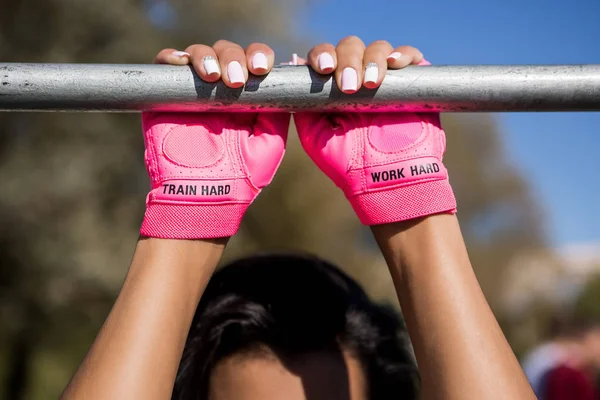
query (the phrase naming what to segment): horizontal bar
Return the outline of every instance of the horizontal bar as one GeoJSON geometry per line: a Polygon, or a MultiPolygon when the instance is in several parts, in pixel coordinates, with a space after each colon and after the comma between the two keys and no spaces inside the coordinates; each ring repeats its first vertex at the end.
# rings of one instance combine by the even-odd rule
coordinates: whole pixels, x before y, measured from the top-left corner
{"type": "Polygon", "coordinates": [[[221,82],[214,84],[204,82],[188,66],[85,64],[34,64],[0,63],[0,111],[107,111],[131,112],[148,110],[163,111],[292,111],[309,110],[332,111],[349,110],[353,111],[460,112],[530,111],[600,111],[600,65],[571,65],[435,66],[412,66],[401,70],[389,71],[383,85],[377,90],[362,89],[353,95],[343,94],[333,82],[332,77],[319,75],[307,66],[278,66],[265,77],[251,77],[244,88],[234,89],[225,87],[221,82]]]}

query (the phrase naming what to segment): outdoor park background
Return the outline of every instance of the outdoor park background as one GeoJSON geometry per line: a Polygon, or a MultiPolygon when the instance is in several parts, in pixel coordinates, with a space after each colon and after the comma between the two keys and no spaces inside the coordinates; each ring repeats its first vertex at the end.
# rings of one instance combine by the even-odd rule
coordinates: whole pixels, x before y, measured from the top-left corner
{"type": "MultiPolygon", "coordinates": [[[[0,115],[0,270],[0,399],[56,399],[88,348],[114,300],[134,248],[148,184],[142,158],[143,144],[137,115],[97,114],[11,114],[0,115]]],[[[0,61],[25,62],[146,63],[163,47],[184,48],[191,43],[209,43],[223,37],[244,44],[261,40],[275,47],[278,61],[288,61],[292,52],[303,54],[313,45],[325,41],[334,43],[350,34],[358,35],[367,43],[376,39],[416,46],[435,64],[571,64],[600,63],[600,3],[596,0],[515,0],[484,2],[471,0],[400,2],[395,1],[167,0],[0,0],[0,61]]],[[[449,148],[445,159],[458,197],[460,218],[479,280],[517,355],[544,338],[549,317],[558,312],[600,316],[600,254],[599,173],[600,113],[444,115],[449,148]]],[[[341,193],[310,163],[291,134],[288,153],[275,181],[251,208],[239,235],[231,242],[226,256],[231,257],[257,250],[284,249],[309,250],[342,265],[382,301],[396,302],[388,274],[365,228],[361,227],[341,193]]]]}

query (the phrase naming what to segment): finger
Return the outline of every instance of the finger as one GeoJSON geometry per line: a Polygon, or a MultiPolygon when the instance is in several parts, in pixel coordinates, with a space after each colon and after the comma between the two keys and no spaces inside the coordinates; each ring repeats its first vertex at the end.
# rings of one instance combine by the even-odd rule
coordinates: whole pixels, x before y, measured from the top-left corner
{"type": "Polygon", "coordinates": [[[216,54],[212,47],[198,44],[190,46],[185,51],[190,54],[190,59],[195,70],[202,79],[207,82],[215,82],[221,78],[221,71],[216,54]]]}
{"type": "Polygon", "coordinates": [[[387,70],[387,57],[393,52],[393,48],[389,42],[381,40],[371,43],[365,51],[363,58],[363,66],[364,76],[363,83],[365,87],[372,89],[378,87],[385,77],[387,70]]]}
{"type": "Polygon", "coordinates": [[[336,50],[334,46],[328,43],[324,43],[316,46],[311,49],[308,54],[308,61],[313,69],[317,72],[321,74],[331,74],[335,70],[337,63],[337,59],[336,50]]]}
{"type": "Polygon", "coordinates": [[[361,87],[363,76],[363,56],[365,49],[364,43],[357,36],[351,36],[341,40],[336,48],[337,63],[338,63],[335,73],[335,77],[339,88],[345,93],[350,94],[355,92],[361,87]]]}
{"type": "Polygon", "coordinates": [[[226,85],[233,88],[238,88],[243,86],[247,80],[248,76],[247,64],[246,59],[246,55],[242,47],[234,43],[224,40],[219,40],[213,46],[213,48],[216,53],[222,72],[222,78],[225,84],[226,85]]]}
{"type": "Polygon", "coordinates": [[[417,64],[423,60],[423,54],[417,49],[413,47],[409,46],[402,46],[397,48],[387,57],[388,67],[394,69],[403,68],[409,65],[413,64],[417,64]]]}
{"type": "Polygon", "coordinates": [[[185,65],[189,64],[190,60],[190,54],[186,52],[179,51],[175,49],[168,48],[159,52],[152,63],[157,64],[164,64],[181,65],[185,65]]]}
{"type": "Polygon", "coordinates": [[[265,75],[270,72],[274,64],[274,51],[270,47],[265,44],[259,43],[253,43],[246,48],[246,61],[250,72],[255,75],[265,75]]]}

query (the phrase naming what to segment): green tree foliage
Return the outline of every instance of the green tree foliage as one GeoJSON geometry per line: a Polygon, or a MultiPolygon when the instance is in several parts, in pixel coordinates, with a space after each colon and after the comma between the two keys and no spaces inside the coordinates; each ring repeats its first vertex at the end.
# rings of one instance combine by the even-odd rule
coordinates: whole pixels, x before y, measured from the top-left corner
{"type": "MultiPolygon", "coordinates": [[[[117,293],[136,241],[148,184],[142,158],[143,147],[138,116],[111,114],[0,114],[0,177],[4,194],[0,199],[0,374],[4,379],[3,398],[8,400],[56,398],[89,346],[117,293]]],[[[0,0],[0,61],[39,62],[83,62],[148,63],[161,47],[185,48],[190,43],[210,43],[219,38],[240,39],[244,45],[259,38],[280,48],[298,45],[289,33],[297,4],[291,1],[263,0],[234,1],[181,0],[164,2],[135,0],[0,0]],[[167,4],[172,15],[163,11],[162,17],[151,22],[157,8],[167,4]]],[[[231,241],[226,257],[265,250],[296,250],[313,252],[344,266],[349,273],[359,279],[376,298],[396,302],[389,275],[366,228],[361,226],[340,191],[309,161],[292,132],[286,158],[272,185],[266,189],[249,211],[239,235],[231,241]]],[[[489,116],[446,117],[449,150],[446,160],[459,201],[460,217],[479,278],[492,302],[501,294],[508,262],[518,253],[543,244],[536,208],[528,193],[527,186],[505,158],[497,125],[489,116]]]]}

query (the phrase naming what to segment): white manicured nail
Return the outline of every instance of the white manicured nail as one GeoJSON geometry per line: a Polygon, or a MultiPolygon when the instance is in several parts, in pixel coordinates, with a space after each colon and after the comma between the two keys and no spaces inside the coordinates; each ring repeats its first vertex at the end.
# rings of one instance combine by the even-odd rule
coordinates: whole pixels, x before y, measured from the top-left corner
{"type": "Polygon", "coordinates": [[[368,63],[365,71],[364,80],[365,83],[375,83],[378,81],[379,73],[379,68],[377,64],[373,62],[369,62],[371,63],[368,63]]]}
{"type": "Polygon", "coordinates": [[[328,53],[321,53],[318,57],[318,64],[321,71],[323,72],[327,71],[328,72],[334,68],[334,61],[332,56],[328,53]]]}
{"type": "Polygon", "coordinates": [[[252,58],[252,64],[253,68],[257,69],[266,70],[268,69],[268,61],[266,55],[260,52],[256,52],[252,58]]]}
{"type": "Polygon", "coordinates": [[[390,60],[398,60],[402,55],[402,53],[398,52],[394,52],[390,54],[387,59],[390,60]]]}
{"type": "Polygon", "coordinates": [[[233,61],[228,64],[228,75],[230,82],[234,84],[241,83],[245,83],[245,77],[241,64],[237,61],[233,61]]]}
{"type": "Polygon", "coordinates": [[[342,91],[347,93],[350,92],[352,93],[358,91],[358,78],[357,73],[352,67],[348,67],[343,70],[342,75],[342,91]]]}
{"type": "Polygon", "coordinates": [[[203,66],[207,74],[210,75],[216,74],[220,75],[220,69],[219,65],[214,57],[210,56],[205,56],[203,59],[203,66]]]}
{"type": "Polygon", "coordinates": [[[298,65],[298,56],[295,52],[292,56],[292,65],[298,65]]]}
{"type": "Polygon", "coordinates": [[[175,51],[171,54],[174,56],[179,57],[190,57],[190,54],[186,52],[180,51],[175,51]]]}

